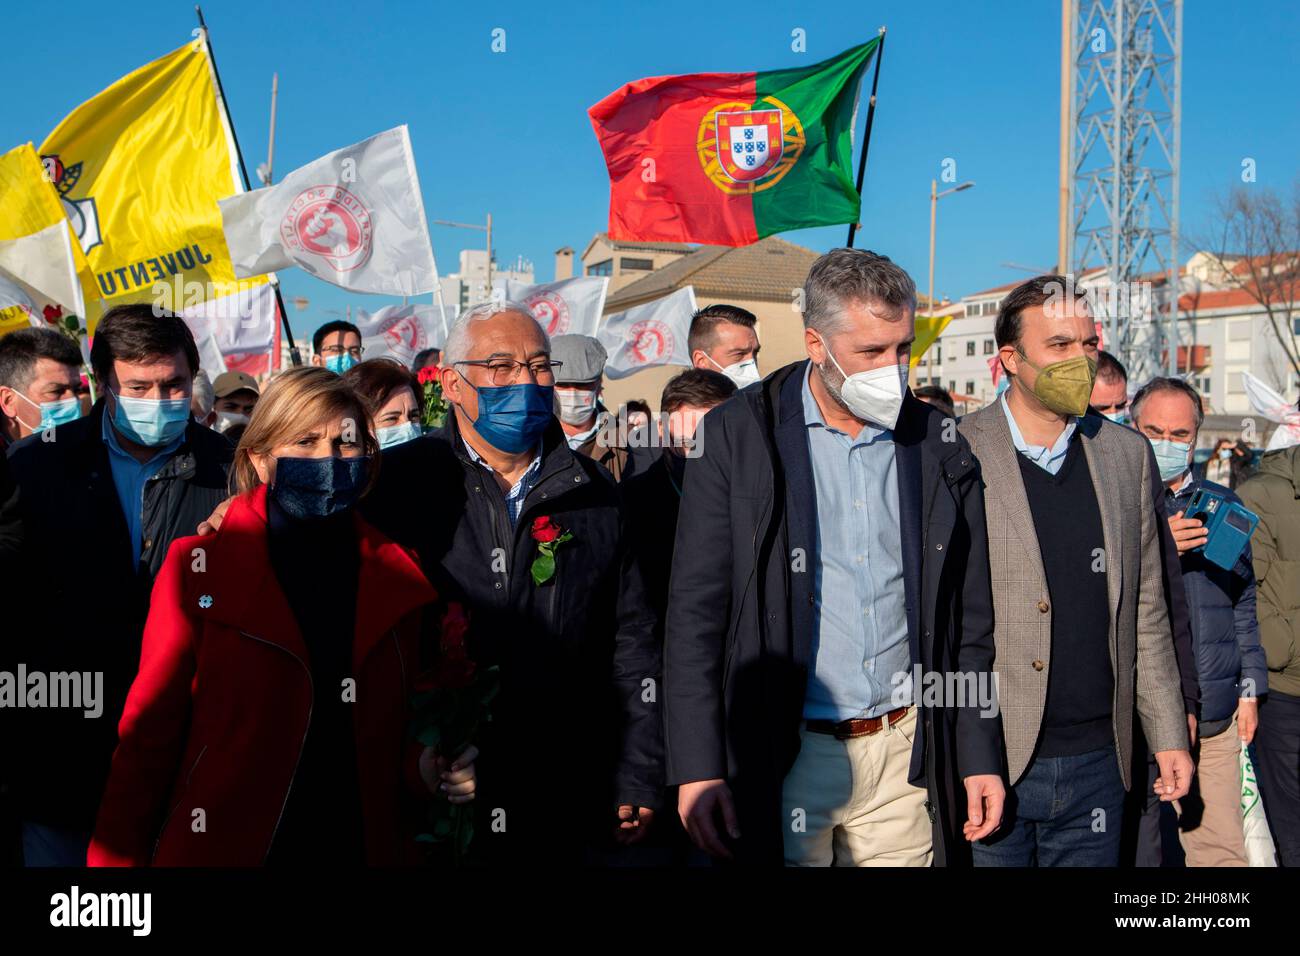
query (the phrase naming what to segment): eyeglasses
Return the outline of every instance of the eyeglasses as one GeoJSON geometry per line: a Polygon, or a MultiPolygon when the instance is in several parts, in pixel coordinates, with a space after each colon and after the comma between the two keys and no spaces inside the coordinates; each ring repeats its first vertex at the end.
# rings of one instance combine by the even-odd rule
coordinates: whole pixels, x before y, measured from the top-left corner
{"type": "Polygon", "coordinates": [[[356,359],[360,359],[364,352],[364,346],[358,346],[347,348],[337,345],[332,346],[326,346],[321,349],[320,354],[327,357],[332,357],[341,355],[346,352],[356,359]]]}
{"type": "Polygon", "coordinates": [[[535,359],[528,362],[521,362],[509,359],[496,358],[487,360],[464,360],[453,363],[457,365],[467,365],[485,368],[490,382],[495,386],[511,385],[519,376],[520,371],[526,369],[531,377],[538,383],[552,384],[554,380],[555,372],[562,367],[563,362],[546,359],[535,359]]]}

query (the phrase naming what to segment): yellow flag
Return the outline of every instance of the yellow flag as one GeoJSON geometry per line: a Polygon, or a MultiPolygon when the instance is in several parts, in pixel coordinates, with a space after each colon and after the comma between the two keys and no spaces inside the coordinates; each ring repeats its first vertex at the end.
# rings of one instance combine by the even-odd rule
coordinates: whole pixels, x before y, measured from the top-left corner
{"type": "Polygon", "coordinates": [[[27,143],[0,155],[0,241],[12,240],[33,234],[64,219],[64,214],[59,202],[58,195],[46,177],[39,159],[31,144],[27,143]]]}
{"type": "Polygon", "coordinates": [[[910,367],[915,368],[928,349],[942,333],[952,319],[952,315],[934,317],[917,315],[915,319],[915,338],[911,352],[910,367]]]}
{"type": "MultiPolygon", "coordinates": [[[[274,305],[269,316],[215,316],[210,306],[219,301],[238,301],[247,310],[251,292],[268,292],[266,277],[236,281],[225,241],[217,200],[242,192],[233,140],[218,100],[206,42],[201,38],[127,75],[68,115],[46,139],[39,152],[48,178],[54,185],[94,276],[86,293],[92,326],[100,311],[122,302],[147,301],[173,312],[205,312],[215,325],[265,326],[268,344],[274,321],[274,305]]],[[[264,309],[267,296],[251,296],[264,309]]]]}
{"type": "MultiPolygon", "coordinates": [[[[47,230],[67,222],[56,191],[45,175],[40,160],[29,142],[0,155],[0,247],[8,250],[31,249],[39,253],[33,269],[41,275],[29,275],[27,269],[20,267],[25,259],[20,255],[0,256],[0,279],[26,291],[25,300],[44,304],[46,299],[25,283],[29,281],[48,292],[44,273],[61,265],[47,250],[56,248],[64,263],[70,247],[74,265],[83,286],[93,281],[80,246],[74,241],[64,244],[47,230]]],[[[0,295],[0,335],[29,325],[29,308],[13,304],[11,295],[0,295]]],[[[59,303],[68,313],[79,312],[82,304],[71,295],[62,295],[59,303]]]]}

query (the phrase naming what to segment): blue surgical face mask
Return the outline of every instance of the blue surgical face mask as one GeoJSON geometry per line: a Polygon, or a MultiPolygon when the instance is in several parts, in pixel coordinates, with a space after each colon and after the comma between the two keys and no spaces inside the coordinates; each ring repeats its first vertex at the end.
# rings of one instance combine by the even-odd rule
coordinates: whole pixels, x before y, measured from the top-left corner
{"type": "Polygon", "coordinates": [[[145,447],[156,447],[168,444],[183,434],[190,418],[191,398],[154,400],[124,397],[112,392],[116,406],[113,421],[119,432],[132,441],[145,447]]]}
{"type": "Polygon", "coordinates": [[[338,354],[329,356],[325,362],[325,367],[336,374],[341,375],[349,370],[358,364],[358,360],[349,352],[345,352],[338,354]]]}
{"type": "Polygon", "coordinates": [[[553,386],[544,386],[529,382],[510,385],[476,388],[478,400],[478,417],[473,422],[475,430],[494,447],[507,454],[518,454],[534,448],[553,417],[553,386]]]}
{"type": "Polygon", "coordinates": [[[1182,474],[1188,468],[1188,457],[1191,451],[1191,444],[1176,442],[1166,439],[1151,441],[1161,478],[1165,482],[1170,481],[1182,474]]]}
{"type": "Polygon", "coordinates": [[[1131,419],[1127,409],[1123,411],[1104,413],[1104,417],[1116,424],[1127,426],[1131,426],[1131,419]]]}
{"type": "Polygon", "coordinates": [[[39,430],[46,430],[77,419],[81,417],[81,407],[79,399],[74,396],[63,400],[35,403],[20,392],[15,391],[16,395],[34,407],[38,408],[41,414],[39,430]]]}
{"type": "Polygon", "coordinates": [[[332,456],[323,458],[280,457],[276,459],[276,468],[270,491],[276,503],[289,517],[300,520],[324,518],[347,511],[355,505],[365,487],[371,460],[369,456],[342,458],[332,456]]]}
{"type": "Polygon", "coordinates": [[[376,436],[381,449],[386,448],[413,440],[421,436],[421,431],[419,425],[411,420],[392,426],[377,428],[376,436]]]}

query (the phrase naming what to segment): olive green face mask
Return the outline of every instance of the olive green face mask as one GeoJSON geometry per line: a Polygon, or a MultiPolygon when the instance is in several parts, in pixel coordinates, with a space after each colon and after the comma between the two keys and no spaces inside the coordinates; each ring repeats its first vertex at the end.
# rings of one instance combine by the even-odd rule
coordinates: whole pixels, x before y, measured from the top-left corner
{"type": "Polygon", "coordinates": [[[1093,358],[1083,355],[1050,364],[1041,369],[1029,362],[1023,351],[1018,350],[1023,362],[1038,373],[1033,392],[1046,408],[1058,414],[1078,416],[1084,414],[1088,407],[1096,373],[1097,363],[1093,358]]]}

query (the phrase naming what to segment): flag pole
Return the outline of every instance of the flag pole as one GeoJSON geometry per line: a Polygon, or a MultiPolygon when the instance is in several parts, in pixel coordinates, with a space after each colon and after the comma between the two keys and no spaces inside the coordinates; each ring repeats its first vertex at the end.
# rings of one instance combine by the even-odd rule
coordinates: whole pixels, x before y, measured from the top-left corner
{"type": "MultiPolygon", "coordinates": [[[[876,61],[864,135],[864,140],[857,173],[856,188],[861,199],[877,97],[877,88],[886,34],[886,26],[881,26],[878,31],[879,44],[875,54],[876,61]]],[[[847,247],[853,247],[855,232],[859,225],[858,221],[849,225],[847,247]]],[[[861,208],[858,216],[861,218],[861,208]]]]}
{"type": "MultiPolygon", "coordinates": [[[[215,84],[219,106],[223,114],[231,136],[245,190],[251,192],[251,185],[233,121],[230,115],[209,33],[200,6],[196,4],[195,9],[201,31],[202,31],[215,84]]],[[[301,354],[294,339],[278,282],[272,282],[277,306],[283,325],[283,333],[288,339],[292,364],[299,367],[302,363],[301,354]]]]}

